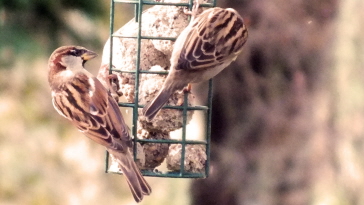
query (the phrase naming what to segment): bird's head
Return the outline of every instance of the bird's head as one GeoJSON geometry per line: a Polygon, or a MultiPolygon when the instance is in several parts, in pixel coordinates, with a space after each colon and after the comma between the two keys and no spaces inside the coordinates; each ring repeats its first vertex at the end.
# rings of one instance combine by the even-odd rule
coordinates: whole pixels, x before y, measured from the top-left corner
{"type": "Polygon", "coordinates": [[[77,71],[82,70],[84,65],[87,61],[96,57],[97,55],[96,53],[87,49],[83,47],[77,46],[64,46],[55,50],[51,55],[48,62],[49,74],[48,79],[50,83],[53,80],[54,76],[58,74],[63,71],[67,71],[68,70],[73,72],[77,71]]]}

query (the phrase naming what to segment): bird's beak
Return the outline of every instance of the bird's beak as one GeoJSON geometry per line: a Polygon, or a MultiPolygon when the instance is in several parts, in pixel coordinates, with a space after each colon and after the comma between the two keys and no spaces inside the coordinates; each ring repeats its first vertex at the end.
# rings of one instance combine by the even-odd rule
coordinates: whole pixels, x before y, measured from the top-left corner
{"type": "Polygon", "coordinates": [[[94,52],[92,51],[89,51],[85,52],[85,53],[81,55],[81,58],[85,61],[87,61],[96,57],[98,55],[94,52]]]}

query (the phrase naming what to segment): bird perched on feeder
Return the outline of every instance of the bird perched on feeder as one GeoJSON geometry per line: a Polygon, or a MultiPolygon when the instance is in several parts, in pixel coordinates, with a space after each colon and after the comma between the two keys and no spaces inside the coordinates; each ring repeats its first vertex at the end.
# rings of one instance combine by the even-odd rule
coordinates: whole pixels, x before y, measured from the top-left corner
{"type": "Polygon", "coordinates": [[[132,145],[132,141],[118,105],[107,90],[102,83],[84,68],[85,62],[96,57],[96,53],[79,46],[64,46],[55,50],[50,57],[48,64],[48,79],[52,94],[52,100],[54,107],[58,113],[69,120],[83,133],[88,137],[99,144],[105,146],[109,153],[115,158],[124,174],[135,200],[139,202],[144,198],[142,196],[151,194],[151,189],[147,182],[143,177],[133,159],[129,149],[132,145]]]}
{"type": "Polygon", "coordinates": [[[232,62],[242,50],[243,46],[247,40],[248,32],[241,16],[233,9],[229,8],[225,9],[216,7],[208,9],[197,16],[199,6],[196,2],[192,12],[192,19],[187,28],[183,30],[175,42],[173,51],[170,60],[171,64],[169,73],[158,95],[143,108],[143,115],[150,121],[151,121],[173,93],[178,90],[182,89],[190,83],[198,83],[209,79],[215,76],[232,62]]]}

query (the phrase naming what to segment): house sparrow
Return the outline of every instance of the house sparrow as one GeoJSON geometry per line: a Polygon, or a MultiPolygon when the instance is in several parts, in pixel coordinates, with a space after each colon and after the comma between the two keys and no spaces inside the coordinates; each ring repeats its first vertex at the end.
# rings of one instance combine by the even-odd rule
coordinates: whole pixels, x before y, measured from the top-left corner
{"type": "Polygon", "coordinates": [[[198,5],[193,8],[192,13],[193,17],[187,28],[183,30],[175,42],[173,52],[170,60],[171,64],[169,73],[159,94],[143,108],[143,114],[150,122],[173,93],[177,90],[181,90],[190,83],[198,83],[209,79],[215,76],[232,62],[242,50],[242,48],[246,41],[248,36],[248,32],[241,16],[233,9],[229,8],[225,9],[216,7],[206,10],[197,16],[198,5]]]}
{"type": "Polygon", "coordinates": [[[139,202],[143,199],[143,195],[150,195],[151,189],[147,182],[143,177],[133,159],[129,149],[132,145],[132,141],[118,105],[101,82],[90,73],[84,69],[85,62],[96,57],[96,53],[79,46],[64,46],[55,50],[50,57],[48,65],[48,79],[52,94],[52,100],[54,107],[58,113],[69,120],[83,133],[88,137],[99,144],[105,146],[109,153],[116,158],[126,178],[135,200],[139,202]]]}

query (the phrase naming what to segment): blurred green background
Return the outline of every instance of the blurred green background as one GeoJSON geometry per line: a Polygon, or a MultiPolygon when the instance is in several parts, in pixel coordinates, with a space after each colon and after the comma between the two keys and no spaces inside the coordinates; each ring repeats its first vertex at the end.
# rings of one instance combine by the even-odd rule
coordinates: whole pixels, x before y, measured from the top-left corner
{"type": "MultiPolygon", "coordinates": [[[[249,38],[243,52],[233,64],[215,78],[214,87],[211,176],[204,180],[147,178],[153,189],[152,195],[145,198],[141,204],[260,204],[321,204],[364,204],[364,80],[364,2],[355,0],[296,0],[292,1],[280,0],[220,0],[218,6],[235,8],[241,13],[249,28],[249,38]]],[[[52,51],[59,46],[72,44],[81,45],[97,52],[101,56],[86,65],[96,75],[101,59],[102,48],[109,35],[109,0],[62,0],[58,1],[36,0],[0,0],[0,204],[135,204],[123,177],[104,173],[104,149],[88,140],[53,109],[47,79],[47,60],[52,51]]],[[[131,4],[116,8],[116,30],[133,17],[131,4]]]]}

